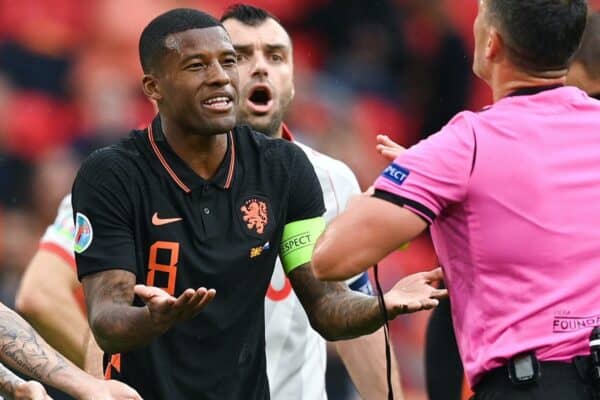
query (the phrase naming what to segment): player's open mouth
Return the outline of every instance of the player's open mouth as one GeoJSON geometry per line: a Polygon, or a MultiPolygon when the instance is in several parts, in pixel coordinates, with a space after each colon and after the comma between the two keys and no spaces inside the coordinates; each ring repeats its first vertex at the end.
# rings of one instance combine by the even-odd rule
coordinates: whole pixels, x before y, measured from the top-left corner
{"type": "Polygon", "coordinates": [[[226,112],[232,109],[233,103],[231,97],[224,95],[219,95],[208,98],[201,103],[203,107],[217,112],[226,112]]]}
{"type": "Polygon", "coordinates": [[[273,101],[271,91],[268,86],[260,85],[254,87],[250,95],[247,100],[247,104],[250,109],[253,113],[260,114],[264,114],[269,112],[273,104],[273,101]]]}

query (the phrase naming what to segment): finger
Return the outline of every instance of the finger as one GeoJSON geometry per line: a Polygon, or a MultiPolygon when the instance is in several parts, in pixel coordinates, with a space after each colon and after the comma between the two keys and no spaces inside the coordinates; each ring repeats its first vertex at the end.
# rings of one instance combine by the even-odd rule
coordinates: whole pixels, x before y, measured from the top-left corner
{"type": "Polygon", "coordinates": [[[440,299],[444,299],[448,297],[448,290],[446,289],[435,289],[431,292],[430,297],[431,298],[440,299]]]}
{"type": "Polygon", "coordinates": [[[210,289],[206,291],[206,292],[199,302],[194,308],[194,315],[201,311],[201,310],[213,300],[216,294],[216,290],[214,289],[210,289]]]}
{"type": "Polygon", "coordinates": [[[192,300],[196,294],[196,292],[194,289],[188,288],[178,297],[173,306],[175,308],[183,308],[187,306],[192,300]]]}
{"type": "Polygon", "coordinates": [[[155,287],[138,284],[134,286],[134,293],[143,300],[146,301],[156,296],[161,296],[167,293],[163,291],[164,290],[155,287]]]}
{"type": "Polygon", "coordinates": [[[421,308],[424,310],[429,310],[435,308],[439,305],[439,300],[435,299],[426,299],[421,301],[421,308]]]}
{"type": "Polygon", "coordinates": [[[386,160],[390,161],[394,161],[400,154],[400,152],[399,151],[387,148],[386,149],[382,149],[382,151],[380,151],[380,153],[386,160]]]}
{"type": "Polygon", "coordinates": [[[422,276],[426,281],[431,282],[439,281],[443,280],[443,273],[441,268],[436,268],[436,269],[422,273],[422,276]]]}
{"type": "Polygon", "coordinates": [[[383,134],[379,134],[376,138],[377,144],[383,145],[385,146],[397,148],[401,148],[402,147],[388,137],[390,136],[383,134]]]}

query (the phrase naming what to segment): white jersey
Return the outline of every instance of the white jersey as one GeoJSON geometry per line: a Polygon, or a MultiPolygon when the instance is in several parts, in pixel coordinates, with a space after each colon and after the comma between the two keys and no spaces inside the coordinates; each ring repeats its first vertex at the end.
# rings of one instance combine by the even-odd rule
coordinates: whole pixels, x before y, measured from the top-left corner
{"type": "MultiPolygon", "coordinates": [[[[267,371],[272,400],[314,400],[327,399],[325,388],[326,350],[326,342],[310,325],[307,315],[284,273],[279,257],[278,259],[265,301],[267,371]]],[[[356,177],[346,164],[318,152],[303,144],[295,142],[306,154],[313,165],[322,188],[326,210],[324,217],[328,223],[344,209],[350,197],[361,192],[356,177]]],[[[347,282],[355,290],[371,291],[367,275],[363,274],[347,282]]]]}
{"type": "Polygon", "coordinates": [[[64,259],[69,264],[75,266],[74,250],[73,252],[74,245],[75,227],[71,202],[71,195],[69,194],[60,203],[55,221],[47,228],[40,241],[40,248],[50,251],[64,259]]]}

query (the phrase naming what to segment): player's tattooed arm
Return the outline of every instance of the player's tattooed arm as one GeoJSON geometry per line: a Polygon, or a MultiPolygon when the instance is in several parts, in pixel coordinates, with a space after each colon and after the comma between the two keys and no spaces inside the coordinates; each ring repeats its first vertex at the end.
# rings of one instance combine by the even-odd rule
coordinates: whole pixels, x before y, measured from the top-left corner
{"type": "Polygon", "coordinates": [[[12,371],[5,367],[4,365],[0,364],[0,394],[5,397],[12,398],[14,397],[14,393],[16,388],[18,384],[24,383],[24,380],[15,375],[12,371]]]}
{"type": "MultiPolygon", "coordinates": [[[[101,380],[97,382],[74,365],[46,343],[25,320],[13,311],[0,303],[0,360],[2,364],[61,390],[78,399],[89,399],[85,396],[90,389],[99,384],[103,384],[101,380]]],[[[14,376],[4,365],[0,365],[0,389],[8,394],[10,398],[27,398],[28,394],[35,393],[45,393],[40,385],[33,381],[26,382],[14,376]]]]}
{"type": "Polygon", "coordinates": [[[384,323],[377,298],[350,290],[344,282],[324,282],[316,279],[309,265],[305,264],[293,270],[288,276],[292,285],[308,316],[312,326],[319,334],[329,341],[347,339],[368,334],[377,330],[384,323]]]}
{"type": "MultiPolygon", "coordinates": [[[[350,290],[345,283],[337,282],[322,282],[315,278],[309,262],[291,271],[288,276],[292,285],[308,316],[313,328],[326,339],[330,341],[348,339],[372,333],[382,326],[384,322],[381,311],[378,298],[350,290]]],[[[438,290],[429,284],[442,279],[441,269],[409,275],[398,282],[389,292],[384,295],[388,316],[391,320],[399,314],[414,312],[435,307],[438,303],[437,299],[447,295],[446,290],[438,290]]]]}
{"type": "Polygon", "coordinates": [[[137,279],[133,273],[123,270],[108,270],[85,276],[82,281],[86,298],[90,326],[98,344],[104,351],[112,354],[130,350],[146,345],[172,327],[175,323],[193,318],[215,297],[214,289],[201,288],[197,289],[186,289],[177,299],[158,288],[141,285],[135,285],[137,279]],[[138,296],[147,304],[142,307],[132,306],[134,295],[138,296]]]}
{"type": "Polygon", "coordinates": [[[66,360],[57,352],[48,346],[46,342],[39,336],[29,324],[14,312],[3,305],[0,305],[0,357],[4,363],[30,376],[42,381],[47,382],[56,376],[61,374],[70,367],[66,360]]]}

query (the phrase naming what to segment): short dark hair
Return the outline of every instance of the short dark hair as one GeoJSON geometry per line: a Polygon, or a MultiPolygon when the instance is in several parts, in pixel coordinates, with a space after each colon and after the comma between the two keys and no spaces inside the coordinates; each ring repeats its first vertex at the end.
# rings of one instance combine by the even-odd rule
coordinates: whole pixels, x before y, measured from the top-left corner
{"type": "Polygon", "coordinates": [[[264,9],[245,4],[234,4],[226,9],[220,20],[222,22],[228,19],[235,19],[246,25],[253,26],[261,25],[264,21],[270,18],[281,24],[280,20],[264,9]]]}
{"type": "Polygon", "coordinates": [[[581,63],[581,64],[589,76],[593,79],[600,79],[600,13],[594,12],[589,16],[584,34],[582,39],[580,48],[576,53],[573,61],[581,63]]]}
{"type": "Polygon", "coordinates": [[[165,40],[169,35],[193,29],[198,29],[222,26],[218,20],[212,16],[199,10],[184,8],[177,8],[164,13],[153,19],[144,29],[140,37],[139,46],[139,52],[140,60],[144,73],[151,73],[156,66],[156,62],[166,53],[166,45],[165,40]]]}
{"type": "Polygon", "coordinates": [[[509,50],[509,57],[517,66],[527,71],[538,72],[566,69],[579,45],[586,24],[587,8],[587,0],[488,0],[488,14],[491,23],[497,26],[509,50]]]}

